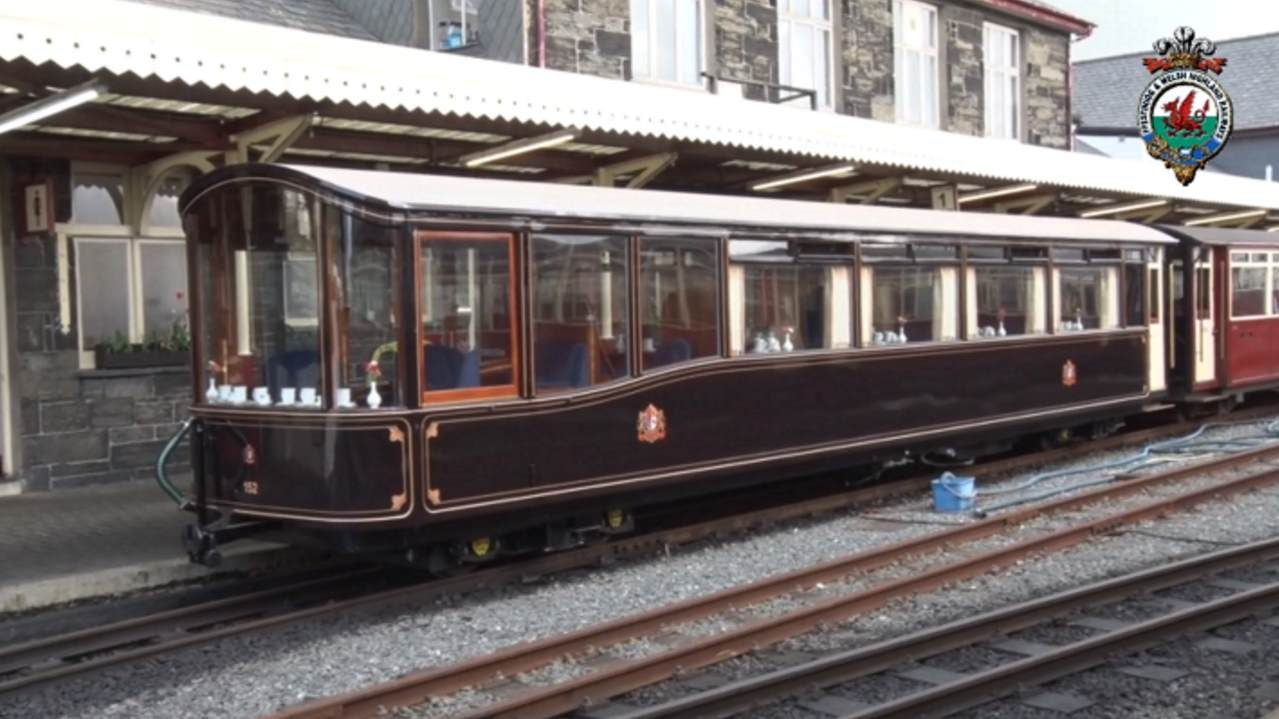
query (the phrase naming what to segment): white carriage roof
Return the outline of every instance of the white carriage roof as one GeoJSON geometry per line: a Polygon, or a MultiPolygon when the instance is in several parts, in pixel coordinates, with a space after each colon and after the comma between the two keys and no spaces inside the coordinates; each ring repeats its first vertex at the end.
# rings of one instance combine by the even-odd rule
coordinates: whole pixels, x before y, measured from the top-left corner
{"type": "MultiPolygon", "coordinates": [[[[433,210],[608,219],[632,222],[678,222],[725,226],[863,232],[891,234],[921,233],[935,235],[1146,243],[1174,243],[1174,239],[1146,225],[1117,221],[967,212],[959,213],[932,210],[646,190],[633,190],[543,183],[306,166],[284,166],[285,170],[303,174],[346,192],[371,198],[408,210],[433,210]]],[[[242,168],[239,173],[252,173],[252,168],[242,168]]]]}
{"type": "Polygon", "coordinates": [[[1159,197],[1230,206],[1279,209],[1279,186],[1219,173],[1201,173],[1191,187],[1182,187],[1155,161],[1120,160],[988,139],[652,85],[613,80],[326,35],[121,0],[51,0],[47,2],[7,2],[0,6],[0,59],[89,70],[103,78],[128,75],[278,97],[504,120],[789,153],[825,161],[858,163],[981,178],[993,181],[1159,197]]]}

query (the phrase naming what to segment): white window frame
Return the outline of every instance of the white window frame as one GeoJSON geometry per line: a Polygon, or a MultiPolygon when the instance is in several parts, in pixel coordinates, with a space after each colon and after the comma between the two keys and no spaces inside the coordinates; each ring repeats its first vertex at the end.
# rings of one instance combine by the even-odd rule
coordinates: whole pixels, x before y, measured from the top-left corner
{"type": "MultiPolygon", "coordinates": [[[[940,129],[941,96],[940,35],[939,14],[937,6],[913,0],[893,0],[894,94],[896,122],[936,129],[940,129]],[[918,78],[907,78],[905,72],[905,55],[907,51],[920,53],[921,60],[931,59],[934,76],[933,96],[931,103],[931,117],[921,117],[918,121],[905,118],[905,99],[908,91],[917,94],[921,102],[921,116],[923,108],[924,89],[918,86],[918,78]],[[931,48],[909,48],[905,46],[902,22],[907,8],[932,15],[933,36],[931,48]]],[[[921,72],[927,72],[922,61],[921,72]]]]}
{"type": "MultiPolygon", "coordinates": [[[[701,74],[707,69],[707,53],[706,30],[707,24],[705,0],[676,0],[676,2],[696,2],[697,25],[694,35],[697,39],[696,62],[696,81],[689,83],[657,77],[652,71],[657,54],[651,30],[648,39],[648,54],[650,66],[642,69],[635,63],[634,36],[632,32],[632,48],[630,56],[632,80],[640,82],[684,89],[705,89],[705,82],[701,74]]],[[[656,6],[648,0],[629,0],[629,18],[633,30],[634,19],[641,8],[648,14],[648,27],[652,28],[656,20],[656,6]]],[[[679,67],[679,42],[675,44],[677,55],[674,66],[679,67]]]]}
{"type": "Polygon", "coordinates": [[[1019,31],[1005,26],[984,22],[983,27],[984,124],[986,137],[1020,141],[1023,124],[1022,118],[1022,83],[1020,71],[1022,53],[1019,31]],[[998,68],[994,65],[991,54],[995,38],[1015,49],[1015,55],[1010,63],[998,68]],[[997,109],[991,101],[996,83],[1002,84],[1007,91],[1010,80],[1012,85],[1011,95],[1005,95],[1006,103],[997,109]],[[1012,125],[1002,134],[994,134],[995,119],[999,114],[1011,119],[1012,125]]]}
{"type": "MultiPolygon", "coordinates": [[[[778,6],[778,39],[779,43],[778,70],[779,84],[801,87],[791,80],[791,50],[793,33],[795,26],[802,26],[813,32],[815,38],[825,37],[825,57],[821,58],[816,45],[809,60],[813,65],[813,76],[819,78],[819,58],[824,64],[825,88],[806,88],[814,90],[825,90],[825,97],[818,96],[816,106],[819,110],[832,111],[834,107],[835,84],[834,80],[836,63],[834,45],[831,0],[819,0],[825,8],[824,19],[807,14],[795,14],[788,9],[789,4],[798,0],[780,0],[778,6]],[[786,23],[790,28],[790,32],[783,32],[786,23]]],[[[799,99],[787,104],[801,104],[799,99]]],[[[800,98],[806,107],[807,98],[800,98]]]]}
{"type": "MultiPolygon", "coordinates": [[[[185,235],[181,227],[153,227],[149,225],[150,204],[140,208],[143,226],[140,234],[133,233],[127,224],[96,225],[58,222],[55,226],[59,283],[58,287],[61,325],[66,328],[71,327],[71,292],[74,287],[76,343],[82,369],[95,369],[94,351],[83,347],[81,274],[83,267],[79,260],[78,247],[84,243],[127,244],[126,278],[128,303],[127,314],[127,332],[130,343],[144,342],[143,329],[144,319],[141,262],[141,247],[145,244],[185,245],[185,235]],[[68,251],[76,251],[75,276],[70,277],[68,251]]],[[[125,208],[134,198],[127,196],[131,190],[124,167],[91,163],[75,163],[72,168],[72,186],[77,174],[119,174],[124,178],[125,208]]]]}
{"type": "MultiPolygon", "coordinates": [[[[439,20],[434,2],[428,2],[427,6],[428,12],[428,23],[429,27],[428,34],[429,41],[428,46],[431,50],[440,51],[448,51],[460,49],[443,47],[437,34],[439,20]]],[[[462,0],[462,11],[456,11],[460,16],[460,21],[463,43],[460,47],[466,47],[469,28],[467,18],[470,14],[467,7],[476,0],[462,0]]],[[[475,15],[478,23],[478,9],[475,15]]],[[[453,19],[451,14],[447,20],[453,19]]]]}

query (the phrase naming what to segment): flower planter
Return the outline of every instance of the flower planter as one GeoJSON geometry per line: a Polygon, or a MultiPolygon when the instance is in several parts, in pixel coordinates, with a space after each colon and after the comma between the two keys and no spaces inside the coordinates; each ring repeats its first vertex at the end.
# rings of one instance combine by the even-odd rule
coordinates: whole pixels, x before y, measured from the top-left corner
{"type": "Polygon", "coordinates": [[[97,369],[125,369],[162,366],[175,366],[184,365],[190,362],[190,355],[188,351],[174,351],[152,350],[121,352],[109,352],[101,348],[95,348],[95,363],[97,369]]]}

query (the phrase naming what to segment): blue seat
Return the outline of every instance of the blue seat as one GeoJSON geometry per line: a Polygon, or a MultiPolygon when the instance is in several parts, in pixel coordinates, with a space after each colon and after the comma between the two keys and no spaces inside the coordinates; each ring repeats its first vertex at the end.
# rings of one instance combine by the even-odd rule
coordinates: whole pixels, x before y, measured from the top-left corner
{"type": "Polygon", "coordinates": [[[458,369],[461,364],[460,352],[450,347],[431,344],[425,346],[426,390],[452,389],[458,386],[458,369]]]}
{"type": "Polygon", "coordinates": [[[578,342],[550,341],[540,341],[535,344],[535,370],[536,384],[539,389],[582,387],[589,385],[588,358],[585,344],[578,342]]]}
{"type": "Polygon", "coordinates": [[[291,350],[273,355],[267,364],[267,380],[274,393],[281,387],[316,387],[319,382],[319,357],[317,352],[312,350],[291,350]]]}
{"type": "Polygon", "coordinates": [[[689,360],[692,356],[691,344],[685,338],[677,338],[668,342],[662,343],[657,349],[653,362],[653,366],[663,366],[689,360]]]}

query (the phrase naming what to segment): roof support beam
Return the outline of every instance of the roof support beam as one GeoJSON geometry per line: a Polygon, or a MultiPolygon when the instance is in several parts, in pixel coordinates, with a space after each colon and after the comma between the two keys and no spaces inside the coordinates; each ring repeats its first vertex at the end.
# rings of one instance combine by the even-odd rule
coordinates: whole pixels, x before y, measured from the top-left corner
{"type": "Polygon", "coordinates": [[[557,178],[555,182],[561,184],[589,184],[597,186],[614,187],[617,179],[629,177],[626,187],[630,189],[636,189],[644,187],[658,175],[674,164],[679,154],[674,152],[664,152],[625,160],[598,167],[591,174],[579,174],[557,178]]]}
{"type": "Polygon", "coordinates": [[[1172,212],[1172,205],[1165,205],[1143,215],[1129,215],[1123,219],[1128,219],[1135,220],[1144,224],[1152,224],[1172,212]]]}
{"type": "Polygon", "coordinates": [[[1022,198],[995,203],[992,208],[996,213],[1004,213],[1019,211],[1025,215],[1034,215],[1058,200],[1058,192],[1045,192],[1022,198]]]}
{"type": "Polygon", "coordinates": [[[829,201],[836,203],[846,203],[852,198],[861,196],[859,203],[864,204],[873,204],[885,195],[901,187],[903,179],[901,176],[895,176],[860,182],[831,188],[829,192],[829,201]]]}
{"type": "Polygon", "coordinates": [[[149,217],[151,205],[164,180],[174,171],[186,167],[201,173],[210,172],[215,168],[211,160],[223,153],[197,150],[177,153],[157,159],[144,165],[132,168],[126,172],[125,181],[128,186],[125,194],[126,204],[124,209],[125,221],[136,234],[142,234],[145,219],[149,217]]]}
{"type": "Polygon", "coordinates": [[[289,147],[295,143],[310,129],[316,118],[316,114],[301,114],[278,119],[239,133],[232,137],[241,156],[247,160],[250,146],[271,142],[258,161],[269,163],[277,161],[289,147]]]}

